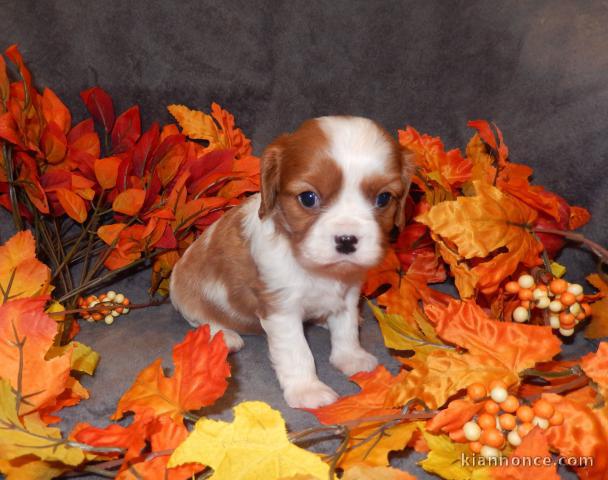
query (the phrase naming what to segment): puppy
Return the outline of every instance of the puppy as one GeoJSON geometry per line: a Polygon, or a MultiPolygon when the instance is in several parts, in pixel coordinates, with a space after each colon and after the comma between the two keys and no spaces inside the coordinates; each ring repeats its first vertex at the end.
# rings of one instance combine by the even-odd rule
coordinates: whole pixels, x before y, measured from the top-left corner
{"type": "Polygon", "coordinates": [[[331,336],[331,363],[346,375],[372,370],[378,361],[360,346],[358,335],[358,302],[366,271],[382,261],[392,228],[404,223],[404,206],[412,172],[410,157],[388,133],[374,121],[359,117],[329,116],[305,121],[294,133],[281,136],[265,149],[261,159],[261,191],[227,213],[200,236],[186,251],[173,270],[170,286],[171,301],[191,325],[209,324],[212,332],[223,331],[225,342],[232,351],[238,351],[244,344],[239,333],[266,333],[272,362],[287,403],[292,407],[314,408],[334,402],[338,395],[317,378],[313,357],[305,338],[302,322],[309,319],[326,322],[331,336]]]}

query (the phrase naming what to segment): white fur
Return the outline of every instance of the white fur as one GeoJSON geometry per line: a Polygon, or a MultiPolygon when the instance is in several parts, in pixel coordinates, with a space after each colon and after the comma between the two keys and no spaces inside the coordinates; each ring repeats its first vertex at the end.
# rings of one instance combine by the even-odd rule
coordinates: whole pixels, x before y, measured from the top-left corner
{"type": "Polygon", "coordinates": [[[317,378],[312,354],[304,336],[302,324],[304,320],[327,315],[332,341],[331,363],[348,375],[357,371],[373,369],[377,363],[376,359],[361,348],[358,338],[358,302],[360,285],[350,286],[336,280],[312,274],[301,266],[293,254],[288,240],[277,232],[272,218],[260,220],[257,214],[260,202],[259,196],[254,196],[245,204],[244,232],[250,243],[251,253],[257,265],[261,278],[266,285],[275,287],[271,291],[277,300],[277,310],[269,317],[260,320],[268,338],[270,356],[286,400],[290,406],[314,408],[331,403],[337,398],[337,394],[317,378]]]}
{"type": "Polygon", "coordinates": [[[389,156],[391,147],[372,121],[362,118],[323,117],[318,120],[320,126],[328,138],[330,143],[328,152],[342,170],[343,184],[339,195],[335,202],[320,215],[301,246],[301,252],[304,260],[309,264],[326,265],[347,261],[365,267],[370,267],[378,263],[382,254],[380,242],[381,233],[374,215],[374,206],[363,194],[361,187],[362,181],[373,174],[380,174],[386,170],[386,160],[389,156]],[[335,236],[352,235],[357,237],[356,251],[346,256],[336,251],[335,236]]]}

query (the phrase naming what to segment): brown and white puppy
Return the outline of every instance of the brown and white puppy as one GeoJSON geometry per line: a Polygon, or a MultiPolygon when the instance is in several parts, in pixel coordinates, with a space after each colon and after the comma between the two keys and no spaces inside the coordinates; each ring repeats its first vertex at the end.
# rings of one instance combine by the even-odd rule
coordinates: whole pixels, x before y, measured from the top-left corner
{"type": "Polygon", "coordinates": [[[404,221],[404,206],[412,170],[410,158],[387,132],[373,121],[358,117],[334,116],[307,120],[293,133],[280,136],[264,151],[261,162],[261,191],[227,213],[190,246],[173,270],[170,288],[172,302],[191,325],[209,324],[212,332],[222,330],[230,350],[237,351],[244,345],[240,333],[266,332],[271,360],[289,406],[313,408],[334,402],[338,395],[317,378],[312,354],[304,336],[302,322],[309,319],[326,320],[331,336],[331,363],[347,375],[373,369],[378,361],[360,346],[358,335],[358,299],[366,271],[380,262],[384,255],[391,229],[404,221]]]}

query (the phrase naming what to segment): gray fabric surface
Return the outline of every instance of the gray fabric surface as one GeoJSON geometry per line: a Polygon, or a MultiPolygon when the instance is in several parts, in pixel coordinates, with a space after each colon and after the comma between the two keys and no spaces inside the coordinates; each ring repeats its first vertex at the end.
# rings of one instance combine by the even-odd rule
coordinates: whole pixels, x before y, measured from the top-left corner
{"type": "MultiPolygon", "coordinates": [[[[591,210],[595,218],[582,231],[603,244],[608,240],[608,185],[606,178],[608,147],[608,8],[604,2],[544,1],[288,1],[196,1],[170,2],[157,0],[105,1],[54,1],[4,0],[0,2],[0,47],[18,42],[39,87],[49,86],[68,104],[77,120],[85,115],[77,92],[98,83],[114,97],[117,112],[139,102],[146,127],[152,120],[171,121],[164,106],[175,102],[206,110],[214,100],[233,113],[258,152],[279,133],[295,128],[303,119],[324,114],[350,113],[375,118],[392,131],[407,125],[443,138],[448,148],[464,147],[472,132],[466,126],[467,119],[493,119],[505,133],[512,159],[533,166],[536,182],[591,210]]],[[[105,424],[118,399],[142,368],[161,355],[169,367],[171,347],[182,338],[189,327],[170,306],[135,312],[112,325],[84,325],[80,339],[103,354],[96,378],[84,378],[93,398],[63,413],[67,429],[78,420],[105,424]]],[[[293,430],[315,423],[311,415],[286,407],[266,356],[265,339],[247,337],[245,350],[231,357],[233,380],[224,400],[210,410],[219,416],[230,418],[229,406],[241,400],[261,399],[280,409],[293,430]]],[[[320,328],[311,328],[308,333],[322,379],[343,394],[357,390],[328,364],[328,334],[320,328]]],[[[569,268],[569,279],[579,281],[594,268],[591,255],[569,250],[561,258],[569,268]]],[[[366,321],[362,331],[364,345],[393,367],[374,322],[366,321]]],[[[136,302],[145,298],[149,275],[145,272],[117,286],[136,302]]],[[[399,459],[399,464],[421,478],[426,475],[414,466],[415,455],[399,459]]],[[[566,348],[569,353],[582,352],[593,346],[579,338],[566,348]]],[[[9,217],[2,213],[2,242],[10,235],[9,217]]]]}

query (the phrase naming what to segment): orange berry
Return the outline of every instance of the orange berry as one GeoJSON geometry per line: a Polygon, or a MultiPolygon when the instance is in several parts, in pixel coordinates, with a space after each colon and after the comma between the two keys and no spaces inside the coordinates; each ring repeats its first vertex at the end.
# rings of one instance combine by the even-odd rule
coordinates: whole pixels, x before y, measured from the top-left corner
{"type": "Polygon", "coordinates": [[[102,319],[104,317],[99,313],[94,313],[90,316],[94,319],[92,320],[98,321],[102,319]]]}
{"type": "Polygon", "coordinates": [[[510,413],[506,413],[499,416],[499,422],[501,427],[506,430],[513,430],[516,426],[516,417],[510,413]]]}
{"type": "Polygon", "coordinates": [[[529,309],[530,307],[530,301],[528,300],[523,300],[520,302],[520,306],[524,308],[529,309]]]}
{"type": "Polygon", "coordinates": [[[474,453],[480,453],[482,447],[483,447],[482,443],[478,441],[473,441],[475,442],[469,442],[469,449],[474,453]]]}
{"type": "Polygon", "coordinates": [[[95,301],[96,299],[96,297],[92,295],[88,297],[87,297],[85,302],[86,302],[87,305],[95,301]]]}
{"type": "Polygon", "coordinates": [[[489,391],[497,387],[501,387],[502,388],[507,389],[507,386],[505,382],[500,380],[495,380],[491,382],[489,387],[489,391]]]}
{"type": "Polygon", "coordinates": [[[567,324],[574,323],[575,317],[574,315],[565,311],[559,314],[559,318],[560,322],[562,325],[567,324]]]}
{"type": "Polygon", "coordinates": [[[463,429],[460,429],[449,433],[449,436],[452,441],[459,443],[465,443],[468,441],[466,437],[465,436],[463,429]]]}
{"type": "Polygon", "coordinates": [[[126,306],[130,304],[130,300],[129,299],[125,297],[124,301],[121,303],[126,306]]]}
{"type": "Polygon", "coordinates": [[[519,407],[520,404],[518,398],[512,395],[509,395],[505,401],[500,404],[500,406],[505,412],[512,413],[516,412],[519,407]]]}
{"type": "Polygon", "coordinates": [[[556,278],[557,279],[552,280],[549,285],[550,290],[555,294],[561,294],[567,291],[568,284],[565,280],[556,278]]]}
{"type": "Polygon", "coordinates": [[[590,316],[592,312],[590,305],[587,303],[581,303],[581,306],[585,314],[585,316],[590,316]]]}
{"type": "Polygon", "coordinates": [[[522,438],[526,436],[534,427],[533,423],[527,422],[520,425],[519,426],[517,431],[522,438]]]}
{"type": "Polygon", "coordinates": [[[577,314],[576,319],[577,321],[581,321],[585,319],[585,315],[586,316],[584,312],[579,312],[581,313],[577,314]]]}
{"type": "Polygon", "coordinates": [[[90,318],[90,314],[86,312],[84,312],[81,314],[82,318],[86,320],[86,319],[90,318]]]}
{"type": "Polygon", "coordinates": [[[531,422],[534,417],[534,412],[532,408],[530,406],[526,405],[521,405],[517,410],[516,414],[518,419],[523,422],[531,422]]]}
{"type": "Polygon", "coordinates": [[[503,446],[505,440],[503,434],[499,430],[495,428],[491,428],[483,431],[480,440],[482,444],[497,448],[499,448],[503,446]]]}
{"type": "Polygon", "coordinates": [[[573,305],[576,301],[576,297],[570,292],[566,291],[560,295],[560,302],[564,305],[568,306],[573,305]]]}
{"type": "Polygon", "coordinates": [[[98,298],[99,302],[103,302],[106,298],[106,294],[100,294],[98,298]]]}
{"type": "Polygon", "coordinates": [[[496,429],[496,418],[495,416],[488,413],[484,413],[478,416],[477,422],[479,426],[482,430],[486,430],[492,428],[496,429]]]}
{"type": "Polygon", "coordinates": [[[121,314],[122,314],[124,310],[123,307],[119,307],[115,309],[115,311],[121,314]]]}
{"type": "Polygon", "coordinates": [[[518,293],[518,298],[521,300],[531,300],[533,296],[532,290],[528,289],[520,289],[518,293]]]}
{"type": "Polygon", "coordinates": [[[477,382],[472,384],[467,387],[467,394],[470,399],[474,401],[478,401],[487,396],[487,392],[485,386],[481,383],[477,382]]]}
{"type": "Polygon", "coordinates": [[[105,316],[109,314],[110,312],[111,311],[107,309],[103,309],[98,312],[105,316]]]}
{"type": "Polygon", "coordinates": [[[508,293],[512,293],[513,294],[517,293],[520,289],[518,282],[514,281],[510,281],[505,284],[505,289],[508,293]]]}
{"type": "Polygon", "coordinates": [[[541,283],[537,285],[537,288],[541,290],[546,292],[547,290],[548,292],[548,287],[544,284],[541,283]]]}
{"type": "Polygon", "coordinates": [[[564,417],[562,413],[558,411],[555,411],[553,415],[549,418],[549,421],[550,425],[560,425],[564,422],[564,417]]]}
{"type": "Polygon", "coordinates": [[[539,417],[547,419],[551,418],[555,410],[552,404],[547,401],[543,399],[539,399],[534,403],[533,408],[534,414],[539,417]]]}
{"type": "Polygon", "coordinates": [[[499,404],[493,400],[489,399],[484,404],[484,411],[488,413],[489,414],[494,415],[499,412],[500,408],[499,404]]]}
{"type": "Polygon", "coordinates": [[[580,294],[576,296],[576,300],[579,302],[581,302],[584,298],[584,294],[580,294]]]}

